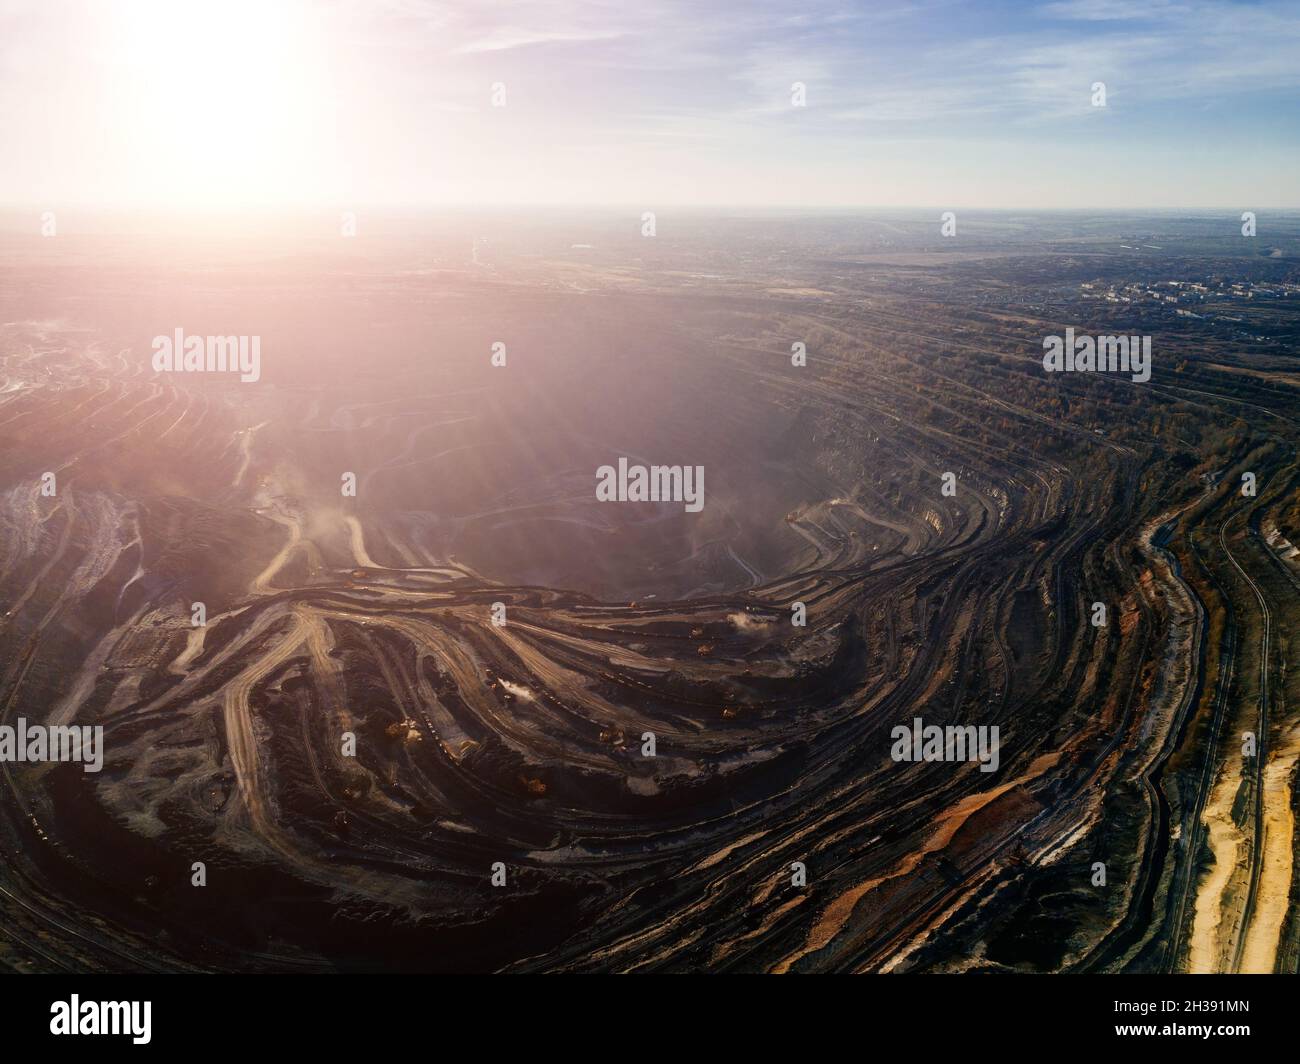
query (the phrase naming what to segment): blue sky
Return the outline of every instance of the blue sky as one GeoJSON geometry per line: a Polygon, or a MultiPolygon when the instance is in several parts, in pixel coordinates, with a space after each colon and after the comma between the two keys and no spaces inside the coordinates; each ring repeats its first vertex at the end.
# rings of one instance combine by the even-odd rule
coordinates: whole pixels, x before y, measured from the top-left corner
{"type": "Polygon", "coordinates": [[[1274,2],[1075,0],[1053,3],[699,3],[554,0],[493,4],[423,0],[117,0],[0,0],[0,201],[158,204],[555,204],[1020,207],[1299,207],[1300,5],[1274,2]],[[792,83],[806,84],[807,107],[791,106],[792,83]],[[1106,86],[1106,107],[1092,106],[1094,82],[1106,86]],[[493,85],[504,85],[505,106],[492,107],[493,85]]]}

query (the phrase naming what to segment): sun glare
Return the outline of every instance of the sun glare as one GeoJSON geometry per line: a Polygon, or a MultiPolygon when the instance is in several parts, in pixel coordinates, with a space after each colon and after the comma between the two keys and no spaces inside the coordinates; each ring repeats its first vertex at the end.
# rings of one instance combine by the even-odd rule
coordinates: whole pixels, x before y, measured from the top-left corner
{"type": "Polygon", "coordinates": [[[147,190],[156,202],[217,206],[281,199],[290,201],[314,190],[321,146],[332,135],[325,42],[316,21],[303,4],[229,0],[221,4],[147,0],[113,7],[116,67],[106,102],[108,125],[124,140],[137,189],[147,190]]]}

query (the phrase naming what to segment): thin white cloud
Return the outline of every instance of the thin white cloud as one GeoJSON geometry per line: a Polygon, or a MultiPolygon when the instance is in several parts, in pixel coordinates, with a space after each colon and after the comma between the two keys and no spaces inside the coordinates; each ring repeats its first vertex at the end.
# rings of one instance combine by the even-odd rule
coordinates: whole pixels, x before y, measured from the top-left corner
{"type": "Polygon", "coordinates": [[[587,32],[575,31],[569,32],[537,31],[509,28],[504,28],[482,38],[467,42],[453,49],[453,54],[469,54],[501,51],[543,44],[591,42],[616,39],[624,35],[620,32],[609,32],[595,31],[587,32]]]}

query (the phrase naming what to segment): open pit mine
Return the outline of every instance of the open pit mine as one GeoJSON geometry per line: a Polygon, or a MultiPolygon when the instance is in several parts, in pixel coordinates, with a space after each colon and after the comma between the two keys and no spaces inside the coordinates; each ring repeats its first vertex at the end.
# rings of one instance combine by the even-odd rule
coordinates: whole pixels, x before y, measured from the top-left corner
{"type": "Polygon", "coordinates": [[[98,759],[0,756],[0,967],[19,971],[862,972],[1266,972],[1298,969],[1296,788],[1300,743],[1300,424],[1298,220],[1272,223],[1274,255],[1236,236],[1232,218],[972,217],[958,251],[927,218],[719,220],[645,242],[625,220],[455,220],[364,242],[278,236],[180,244],[103,236],[9,237],[0,249],[0,725],[66,742],[99,734],[98,759]],[[1145,338],[1150,374],[1044,371],[1044,340],[1070,334],[1145,338]],[[157,370],[154,337],[256,338],[257,373],[175,357],[157,370]],[[658,498],[599,485],[628,464],[653,471],[658,498]],[[1265,295],[1213,287],[1191,316],[1175,313],[1179,292],[1211,275],[1265,295]],[[1119,256],[1117,242],[1136,231],[1157,251],[1119,256]]]}

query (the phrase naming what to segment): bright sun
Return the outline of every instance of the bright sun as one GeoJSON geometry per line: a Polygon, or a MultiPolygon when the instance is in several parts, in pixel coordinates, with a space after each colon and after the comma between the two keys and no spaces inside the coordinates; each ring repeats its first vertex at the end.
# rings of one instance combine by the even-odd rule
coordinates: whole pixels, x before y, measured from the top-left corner
{"type": "Polygon", "coordinates": [[[137,0],[112,7],[115,64],[104,109],[107,128],[125,140],[136,186],[159,202],[223,205],[297,199],[318,189],[322,147],[333,140],[326,40],[308,5],[290,0],[222,0],[221,4],[182,0],[137,0]]]}

